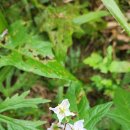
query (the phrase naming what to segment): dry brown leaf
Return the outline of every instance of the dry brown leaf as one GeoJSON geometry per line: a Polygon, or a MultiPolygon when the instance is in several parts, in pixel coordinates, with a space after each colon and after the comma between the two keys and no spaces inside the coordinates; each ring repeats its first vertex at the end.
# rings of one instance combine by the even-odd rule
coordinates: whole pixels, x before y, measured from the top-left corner
{"type": "Polygon", "coordinates": [[[130,50],[130,45],[126,44],[124,45],[116,47],[120,50],[130,50]]]}
{"type": "Polygon", "coordinates": [[[130,38],[125,35],[121,34],[118,34],[117,37],[117,39],[125,42],[129,42],[130,40],[130,38]]]}
{"type": "Polygon", "coordinates": [[[68,3],[74,0],[63,0],[64,3],[68,3]]]}
{"type": "Polygon", "coordinates": [[[112,22],[108,22],[107,26],[109,29],[116,28],[118,25],[118,23],[114,21],[110,21],[112,22]]]}

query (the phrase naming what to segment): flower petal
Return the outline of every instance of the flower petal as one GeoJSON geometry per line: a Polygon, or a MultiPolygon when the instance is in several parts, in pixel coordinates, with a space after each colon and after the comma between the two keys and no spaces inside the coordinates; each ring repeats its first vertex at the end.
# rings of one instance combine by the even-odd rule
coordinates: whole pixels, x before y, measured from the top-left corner
{"type": "Polygon", "coordinates": [[[67,109],[65,113],[66,116],[75,116],[75,114],[69,111],[71,110],[67,109]]]}
{"type": "Polygon", "coordinates": [[[69,106],[70,108],[70,104],[68,100],[69,99],[66,99],[62,101],[61,104],[60,103],[57,107],[53,108],[50,107],[49,109],[53,111],[57,116],[59,120],[60,123],[62,121],[64,117],[69,116],[74,116],[75,114],[71,112],[70,113],[69,106]]]}
{"type": "Polygon", "coordinates": [[[84,126],[83,127],[84,120],[80,120],[74,123],[74,127],[77,128],[75,127],[83,128],[84,126]]]}
{"type": "Polygon", "coordinates": [[[63,125],[62,124],[58,124],[52,123],[51,127],[46,129],[49,130],[62,130],[59,128],[63,128],[63,125]]]}
{"type": "Polygon", "coordinates": [[[70,107],[70,103],[69,103],[68,99],[64,99],[60,105],[66,108],[69,108],[70,107]]]}
{"type": "Polygon", "coordinates": [[[57,115],[59,122],[60,123],[61,123],[65,116],[66,115],[58,114],[57,115]]]}
{"type": "Polygon", "coordinates": [[[73,130],[73,125],[70,124],[66,124],[64,130],[73,130]]]}
{"type": "Polygon", "coordinates": [[[88,130],[86,129],[85,129],[83,124],[84,122],[84,120],[80,120],[74,123],[74,130],[88,130]]]}
{"type": "Polygon", "coordinates": [[[49,109],[53,111],[54,113],[58,114],[59,112],[59,108],[58,107],[52,108],[50,107],[49,109]]]}

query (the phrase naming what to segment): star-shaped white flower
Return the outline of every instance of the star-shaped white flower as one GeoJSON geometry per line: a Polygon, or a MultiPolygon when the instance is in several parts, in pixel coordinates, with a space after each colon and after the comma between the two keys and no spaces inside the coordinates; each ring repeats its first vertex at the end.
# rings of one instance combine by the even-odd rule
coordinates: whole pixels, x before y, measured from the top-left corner
{"type": "Polygon", "coordinates": [[[86,129],[85,129],[83,124],[84,122],[84,120],[80,120],[76,122],[75,121],[74,125],[70,124],[66,124],[65,129],[66,130],[88,130],[86,129]]]}
{"type": "Polygon", "coordinates": [[[70,113],[69,106],[70,108],[70,104],[68,100],[69,99],[66,99],[62,101],[63,102],[56,107],[54,108],[48,108],[51,110],[55,113],[56,113],[57,116],[59,120],[60,123],[65,117],[70,116],[74,116],[75,114],[71,112],[70,113]]]}
{"type": "Polygon", "coordinates": [[[52,123],[51,127],[49,128],[46,129],[48,130],[61,130],[63,127],[63,125],[59,124],[52,123]]]}

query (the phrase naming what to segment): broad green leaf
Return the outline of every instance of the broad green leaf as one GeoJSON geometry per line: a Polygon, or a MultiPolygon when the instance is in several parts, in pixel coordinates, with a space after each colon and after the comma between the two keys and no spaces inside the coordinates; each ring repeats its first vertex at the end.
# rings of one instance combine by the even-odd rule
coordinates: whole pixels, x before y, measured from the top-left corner
{"type": "Polygon", "coordinates": [[[42,60],[35,57],[32,57],[25,54],[24,53],[14,49],[8,48],[0,44],[0,49],[1,49],[7,52],[9,54],[2,56],[4,55],[0,55],[0,67],[7,66],[9,65],[17,67],[17,68],[25,71],[30,72],[43,76],[52,78],[56,78],[70,80],[75,80],[75,79],[70,73],[66,71],[62,65],[55,60],[43,60],[42,62],[42,60]]]}
{"type": "Polygon", "coordinates": [[[36,121],[32,122],[34,121],[21,120],[15,119],[2,115],[0,115],[0,122],[4,123],[8,125],[9,130],[18,130],[16,129],[21,130],[40,130],[36,127],[38,127],[44,123],[46,122],[38,121],[36,121]]]}
{"type": "Polygon", "coordinates": [[[93,130],[96,124],[100,121],[101,121],[101,120],[105,115],[106,117],[106,113],[107,114],[109,110],[112,105],[112,102],[108,102],[110,103],[101,104],[103,105],[98,105],[93,108],[92,107],[89,111],[89,118],[87,123],[86,124],[86,128],[89,130],[93,130]]]}
{"type": "Polygon", "coordinates": [[[109,68],[111,72],[117,72],[118,71],[120,73],[126,72],[130,72],[130,62],[124,61],[113,61],[110,66],[110,68],[109,68]]]}
{"type": "Polygon", "coordinates": [[[119,111],[120,111],[121,115],[123,115],[127,118],[125,119],[129,119],[130,121],[130,92],[128,92],[122,89],[117,89],[117,90],[115,94],[114,102],[119,111]]]}
{"type": "Polygon", "coordinates": [[[129,26],[125,17],[119,8],[115,1],[116,0],[102,0],[102,1],[107,8],[110,12],[120,24],[125,30],[128,34],[129,36],[130,34],[130,26],[129,26]]]}
{"type": "Polygon", "coordinates": [[[78,113],[78,108],[76,102],[77,102],[76,95],[76,89],[75,91],[76,87],[74,87],[70,86],[68,89],[66,97],[68,98],[70,103],[71,103],[71,111],[73,111],[77,113],[78,113]]]}
{"type": "Polygon", "coordinates": [[[130,120],[128,120],[124,117],[122,116],[124,115],[119,114],[121,113],[117,111],[119,110],[112,110],[114,111],[110,111],[107,115],[107,116],[115,121],[121,125],[123,125],[121,126],[125,128],[122,130],[129,130],[130,128],[130,120]]]}
{"type": "Polygon", "coordinates": [[[5,100],[0,102],[0,113],[5,111],[15,109],[29,107],[36,108],[37,106],[37,104],[49,102],[50,101],[45,99],[39,98],[29,99],[25,99],[25,97],[29,94],[29,90],[28,92],[25,92],[19,96],[18,94],[17,94],[10,98],[6,98],[5,100]]]}
{"type": "Polygon", "coordinates": [[[89,116],[88,112],[89,108],[90,108],[89,103],[86,97],[85,92],[84,93],[82,82],[81,84],[78,80],[77,82],[74,82],[70,85],[72,86],[69,86],[66,96],[69,100],[71,105],[71,110],[75,112],[76,112],[77,118],[80,119],[84,119],[85,121],[86,122],[88,118],[88,114],[89,116]]]}
{"type": "Polygon", "coordinates": [[[45,41],[36,35],[32,34],[29,34],[26,28],[24,27],[22,22],[20,21],[18,21],[12,24],[9,30],[9,35],[5,45],[0,44],[0,67],[6,66],[11,65],[9,66],[14,66],[20,69],[25,71],[30,72],[43,76],[51,78],[56,78],[68,80],[75,80],[75,78],[55,59],[52,50],[51,42],[45,41]]]}
{"type": "Polygon", "coordinates": [[[127,91],[120,88],[119,90],[118,88],[115,94],[114,102],[115,108],[109,112],[108,116],[117,122],[122,125],[122,127],[126,128],[126,130],[128,129],[129,130],[130,128],[130,92],[127,91]]]}
{"type": "Polygon", "coordinates": [[[82,119],[86,122],[84,122],[85,126],[88,130],[93,130],[98,122],[101,121],[102,118],[107,114],[109,110],[112,105],[112,102],[107,103],[105,104],[99,105],[93,108],[90,108],[89,103],[86,96],[84,91],[83,89],[83,85],[79,82],[78,81],[76,82],[71,84],[71,86],[69,86],[66,96],[66,98],[68,98],[70,102],[70,107],[73,112],[76,112],[77,118],[75,118],[79,120],[82,119]]]}
{"type": "Polygon", "coordinates": [[[80,25],[85,23],[94,21],[100,18],[108,15],[108,12],[104,11],[96,11],[94,12],[90,12],[87,14],[85,14],[73,19],[73,22],[80,25]]]}

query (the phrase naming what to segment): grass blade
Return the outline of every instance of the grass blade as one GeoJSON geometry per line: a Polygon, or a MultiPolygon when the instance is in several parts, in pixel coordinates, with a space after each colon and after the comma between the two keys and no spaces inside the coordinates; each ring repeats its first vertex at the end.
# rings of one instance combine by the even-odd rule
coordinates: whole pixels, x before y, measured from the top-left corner
{"type": "Polygon", "coordinates": [[[124,15],[123,14],[114,0],[102,0],[102,1],[106,7],[110,12],[113,16],[125,30],[128,34],[130,37],[130,28],[124,15]]]}

